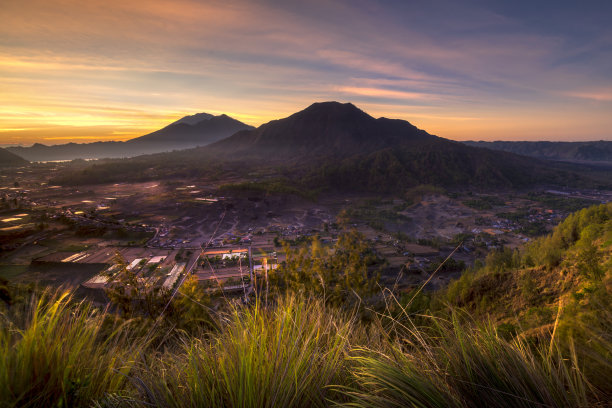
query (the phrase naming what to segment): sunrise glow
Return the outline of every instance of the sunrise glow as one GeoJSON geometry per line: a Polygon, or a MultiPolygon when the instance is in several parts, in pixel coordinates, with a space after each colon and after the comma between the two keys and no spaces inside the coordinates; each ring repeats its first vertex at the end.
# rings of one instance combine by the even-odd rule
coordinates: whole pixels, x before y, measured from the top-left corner
{"type": "Polygon", "coordinates": [[[612,116],[612,29],[607,21],[610,5],[594,2],[583,5],[579,13],[556,3],[518,4],[511,7],[504,2],[468,2],[459,7],[457,2],[447,1],[417,4],[387,1],[324,1],[295,2],[251,1],[78,1],[8,0],[0,9],[0,145],[129,139],[160,128],[185,115],[198,112],[223,113],[255,126],[293,113],[315,101],[335,100],[353,103],[373,115],[404,119],[432,133],[456,140],[611,140],[612,116]]]}

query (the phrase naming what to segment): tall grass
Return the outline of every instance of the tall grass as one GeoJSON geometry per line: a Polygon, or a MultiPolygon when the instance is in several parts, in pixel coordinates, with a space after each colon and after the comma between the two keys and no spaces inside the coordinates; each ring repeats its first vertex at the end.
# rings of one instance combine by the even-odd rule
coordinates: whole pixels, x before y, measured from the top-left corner
{"type": "Polygon", "coordinates": [[[353,322],[325,309],[323,302],[292,298],[286,298],[273,307],[264,307],[259,303],[250,308],[235,309],[225,317],[219,332],[206,339],[186,339],[180,355],[162,356],[157,360],[157,366],[147,368],[162,375],[143,379],[146,384],[145,394],[151,403],[159,406],[182,407],[308,407],[325,406],[330,392],[329,385],[343,383],[345,358],[349,350],[349,337],[352,331],[353,322]]]}
{"type": "MultiPolygon", "coordinates": [[[[0,407],[75,406],[117,407],[121,406],[200,407],[317,407],[337,404],[358,407],[577,407],[598,403],[597,397],[579,366],[590,345],[583,342],[578,349],[557,347],[555,343],[531,344],[519,337],[512,341],[504,340],[490,325],[479,326],[460,312],[455,312],[448,320],[420,316],[418,328],[409,317],[383,324],[385,318],[375,318],[373,323],[362,323],[352,314],[331,309],[322,300],[288,296],[271,305],[232,306],[216,315],[216,330],[202,329],[200,335],[173,333],[169,342],[144,344],[142,332],[124,324],[108,335],[105,326],[110,317],[85,302],[76,302],[69,293],[46,293],[27,305],[22,314],[16,307],[0,315],[0,407]]],[[[609,366],[604,361],[592,375],[609,378],[609,366]]],[[[609,347],[609,336],[598,340],[609,347]]]]}
{"type": "Polygon", "coordinates": [[[353,358],[356,365],[353,376],[357,384],[351,388],[340,388],[344,393],[352,398],[351,406],[362,407],[521,407],[579,407],[588,406],[589,387],[577,364],[575,354],[565,358],[557,346],[550,352],[547,347],[534,346],[520,339],[509,342],[498,336],[493,327],[478,327],[467,324],[454,315],[450,322],[435,320],[432,324],[433,330],[413,328],[405,333],[407,337],[395,344],[390,352],[366,349],[353,358]]]}
{"type": "Polygon", "coordinates": [[[133,362],[133,350],[118,331],[103,341],[99,337],[105,315],[96,310],[88,302],[75,302],[70,293],[46,291],[40,296],[34,296],[24,309],[16,307],[0,315],[0,407],[11,407],[83,406],[110,390],[122,389],[133,362]]]}

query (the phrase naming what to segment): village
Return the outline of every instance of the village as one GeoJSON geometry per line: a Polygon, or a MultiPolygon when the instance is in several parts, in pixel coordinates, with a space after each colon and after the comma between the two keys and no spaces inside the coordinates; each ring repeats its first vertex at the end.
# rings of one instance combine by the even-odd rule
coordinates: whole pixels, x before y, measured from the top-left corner
{"type": "Polygon", "coordinates": [[[49,185],[44,176],[52,173],[62,165],[56,163],[27,167],[0,174],[0,276],[60,285],[77,285],[85,290],[101,292],[112,283],[122,267],[131,271],[144,286],[172,290],[190,274],[211,291],[244,292],[257,279],[281,265],[285,258],[285,248],[308,244],[314,237],[325,245],[333,245],[343,231],[354,229],[363,234],[379,257],[386,262],[380,282],[408,286],[427,280],[432,268],[452,252],[455,268],[438,275],[431,287],[443,286],[492,249],[514,248],[548,231],[570,212],[593,203],[611,201],[612,193],[603,191],[498,192],[495,196],[487,193],[429,191],[386,198],[367,196],[327,195],[312,201],[285,194],[228,191],[222,188],[224,181],[192,180],[171,180],[78,187],[49,185]]]}

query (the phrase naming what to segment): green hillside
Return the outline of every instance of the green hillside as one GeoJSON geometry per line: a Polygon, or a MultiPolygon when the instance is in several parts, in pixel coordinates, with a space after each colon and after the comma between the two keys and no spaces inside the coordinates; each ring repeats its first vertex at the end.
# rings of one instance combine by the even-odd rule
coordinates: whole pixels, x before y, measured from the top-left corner
{"type": "Polygon", "coordinates": [[[612,278],[612,203],[584,209],[572,214],[556,227],[550,235],[535,240],[521,250],[494,252],[489,254],[481,267],[465,272],[459,280],[452,283],[445,293],[446,300],[452,304],[465,309],[476,315],[486,315],[500,322],[512,321],[524,331],[545,330],[555,322],[557,314],[563,319],[578,305],[594,310],[610,308],[610,303],[598,305],[592,303],[611,301],[604,295],[611,290],[612,278]]]}
{"type": "MultiPolygon", "coordinates": [[[[483,266],[464,273],[460,279],[452,283],[438,299],[466,311],[475,318],[494,322],[500,334],[510,337],[519,336],[537,341],[549,342],[552,335],[567,347],[589,344],[591,350],[582,352],[578,346],[578,352],[586,373],[600,370],[612,373],[612,203],[581,210],[571,215],[554,229],[552,233],[533,242],[520,251],[505,251],[488,254],[483,266]]],[[[607,379],[592,375],[594,385],[606,388],[607,379]]]]}
{"type": "Polygon", "coordinates": [[[101,310],[66,293],[0,283],[0,406],[191,407],[201,406],[282,407],[340,406],[367,407],[564,407],[607,406],[611,393],[612,317],[610,305],[612,297],[612,203],[578,211],[559,225],[551,235],[534,241],[521,251],[490,253],[483,265],[467,273],[441,293],[424,293],[421,288],[402,294],[376,288],[377,259],[357,232],[346,233],[332,248],[315,241],[289,254],[283,274],[271,280],[270,291],[262,284],[251,304],[212,298],[189,279],[169,304],[167,294],[146,298],[146,307],[139,307],[119,292],[114,297],[121,312],[101,310]]]}
{"type": "Polygon", "coordinates": [[[463,143],[471,146],[488,148],[488,149],[504,151],[544,159],[554,160],[573,161],[612,162],[612,141],[601,141],[577,142],[559,142],[539,141],[535,142],[525,141],[495,141],[491,142],[479,141],[467,141],[463,143]]]}

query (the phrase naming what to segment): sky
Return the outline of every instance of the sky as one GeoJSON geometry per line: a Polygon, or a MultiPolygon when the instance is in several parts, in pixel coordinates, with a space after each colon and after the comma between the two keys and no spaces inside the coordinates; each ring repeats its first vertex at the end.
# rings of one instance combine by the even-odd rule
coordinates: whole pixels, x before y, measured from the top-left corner
{"type": "Polygon", "coordinates": [[[124,140],[154,131],[185,115],[199,112],[224,113],[254,126],[289,115],[319,101],[351,102],[372,115],[407,120],[432,134],[456,140],[612,140],[612,1],[428,0],[382,1],[350,0],[201,0],[0,0],[0,145],[52,144],[104,140],[124,140]]]}

